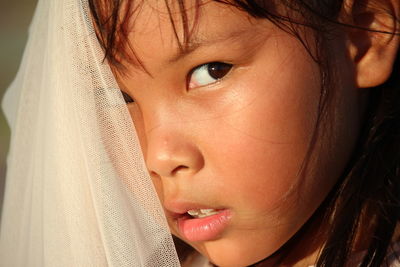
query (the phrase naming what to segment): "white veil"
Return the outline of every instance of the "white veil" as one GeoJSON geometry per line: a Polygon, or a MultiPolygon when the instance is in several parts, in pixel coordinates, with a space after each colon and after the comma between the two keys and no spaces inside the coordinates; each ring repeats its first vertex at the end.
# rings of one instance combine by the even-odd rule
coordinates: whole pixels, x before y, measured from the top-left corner
{"type": "Polygon", "coordinates": [[[3,107],[12,131],[11,147],[8,159],[8,168],[0,235],[0,266],[180,266],[176,253],[161,206],[146,170],[133,124],[122,96],[107,63],[103,63],[103,53],[96,38],[90,17],[87,0],[40,0],[32,23],[28,42],[19,72],[4,98],[3,107]]]}

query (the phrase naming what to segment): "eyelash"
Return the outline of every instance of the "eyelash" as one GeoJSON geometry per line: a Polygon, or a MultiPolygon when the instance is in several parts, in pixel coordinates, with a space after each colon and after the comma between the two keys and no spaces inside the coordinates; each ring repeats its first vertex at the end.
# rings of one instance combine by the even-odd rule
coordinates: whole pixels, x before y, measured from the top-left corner
{"type": "MultiPolygon", "coordinates": [[[[211,62],[200,65],[192,69],[187,76],[187,88],[192,89],[198,87],[206,86],[214,83],[222,79],[230,72],[234,65],[227,63],[222,62],[214,61],[216,62],[211,62]],[[209,78],[204,84],[192,82],[192,80],[197,71],[201,71],[202,70],[206,70],[211,78],[211,82],[209,78]],[[210,71],[215,71],[214,75],[219,76],[214,78],[210,71]]],[[[121,91],[126,104],[134,103],[136,101],[123,91],[121,91]]],[[[197,78],[205,78],[203,74],[199,73],[197,78]]]]}
{"type": "Polygon", "coordinates": [[[121,91],[125,102],[127,104],[133,103],[136,101],[128,95],[128,94],[123,91],[121,91]]]}

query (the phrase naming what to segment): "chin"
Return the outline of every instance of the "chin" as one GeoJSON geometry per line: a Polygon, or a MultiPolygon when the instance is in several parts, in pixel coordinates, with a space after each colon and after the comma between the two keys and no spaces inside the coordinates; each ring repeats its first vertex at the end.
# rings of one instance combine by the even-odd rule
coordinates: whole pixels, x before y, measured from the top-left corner
{"type": "Polygon", "coordinates": [[[251,265],[261,261],[272,255],[276,251],[279,249],[280,245],[269,247],[262,246],[263,244],[259,242],[254,242],[246,246],[241,242],[229,242],[225,240],[217,240],[219,241],[211,242],[208,244],[204,244],[201,249],[196,248],[200,251],[201,255],[202,254],[209,259],[209,261],[216,265],[220,267],[242,267],[251,265]]]}

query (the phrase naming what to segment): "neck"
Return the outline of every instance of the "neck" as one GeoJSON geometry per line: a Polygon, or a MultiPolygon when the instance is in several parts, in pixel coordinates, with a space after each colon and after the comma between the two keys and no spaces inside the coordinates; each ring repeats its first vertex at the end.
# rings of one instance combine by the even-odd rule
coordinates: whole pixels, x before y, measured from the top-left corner
{"type": "Polygon", "coordinates": [[[288,242],[272,255],[261,261],[250,266],[255,267],[278,267],[276,266],[285,267],[283,266],[297,267],[314,266],[317,260],[318,255],[327,238],[326,232],[327,234],[328,225],[324,222],[328,221],[324,217],[323,212],[316,211],[316,212],[309,220],[288,242]]]}

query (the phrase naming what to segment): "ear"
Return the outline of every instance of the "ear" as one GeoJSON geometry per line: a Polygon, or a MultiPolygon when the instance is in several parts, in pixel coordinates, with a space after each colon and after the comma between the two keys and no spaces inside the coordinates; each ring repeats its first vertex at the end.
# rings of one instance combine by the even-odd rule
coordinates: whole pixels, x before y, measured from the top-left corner
{"type": "Polygon", "coordinates": [[[400,18],[399,19],[400,0],[345,0],[344,9],[345,18],[342,17],[344,23],[350,24],[356,27],[345,27],[348,39],[348,49],[350,57],[354,64],[356,72],[356,77],[355,81],[358,88],[365,88],[377,86],[383,83],[390,77],[395,59],[399,48],[400,18]]]}

